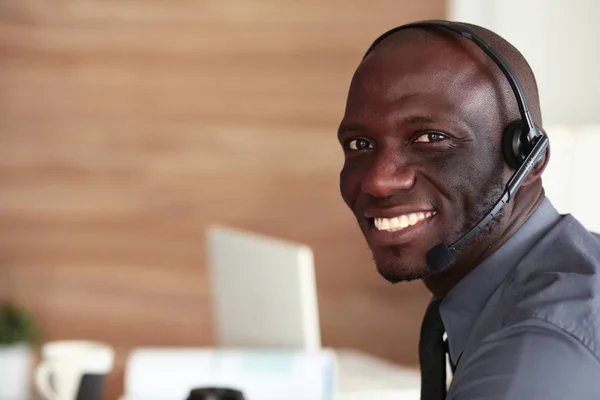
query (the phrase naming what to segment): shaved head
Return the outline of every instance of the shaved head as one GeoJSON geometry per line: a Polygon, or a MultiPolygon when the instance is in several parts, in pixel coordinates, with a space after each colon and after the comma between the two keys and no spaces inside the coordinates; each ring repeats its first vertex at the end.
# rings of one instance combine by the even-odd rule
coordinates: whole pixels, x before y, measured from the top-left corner
{"type": "MultiPolygon", "coordinates": [[[[500,69],[477,45],[453,32],[438,27],[413,27],[393,32],[371,51],[372,53],[387,47],[400,52],[402,45],[421,45],[435,41],[444,41],[449,46],[462,49],[462,51],[469,54],[474,67],[483,69],[487,73],[489,82],[493,84],[497,95],[503,105],[498,111],[499,123],[519,119],[519,113],[514,94],[506,78],[500,69]]],[[[498,34],[480,26],[467,23],[459,23],[469,28],[489,43],[508,63],[523,88],[528,105],[537,126],[542,127],[542,119],[537,82],[530,65],[520,51],[498,34]]]]}

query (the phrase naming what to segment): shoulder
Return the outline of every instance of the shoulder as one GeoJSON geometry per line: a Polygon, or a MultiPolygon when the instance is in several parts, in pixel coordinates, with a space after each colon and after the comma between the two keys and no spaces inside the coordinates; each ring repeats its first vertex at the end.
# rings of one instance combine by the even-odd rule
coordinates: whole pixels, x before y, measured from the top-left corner
{"type": "Polygon", "coordinates": [[[459,368],[453,379],[448,398],[454,400],[464,400],[478,398],[491,400],[526,399],[560,400],[571,398],[600,398],[600,364],[595,356],[573,337],[554,325],[540,320],[529,319],[501,329],[485,337],[477,347],[476,351],[459,363],[459,368]]]}
{"type": "Polygon", "coordinates": [[[506,323],[510,325],[530,318],[539,319],[555,326],[578,340],[600,360],[600,321],[597,317],[600,313],[600,236],[588,232],[574,217],[567,215],[562,218],[561,222],[542,239],[531,250],[518,264],[510,280],[509,290],[514,308],[509,314],[506,323]]]}
{"type": "Polygon", "coordinates": [[[553,400],[572,398],[600,398],[600,329],[600,269],[600,237],[589,232],[572,216],[567,215],[518,261],[516,266],[492,296],[474,329],[454,377],[448,399],[457,400],[479,398],[502,400],[519,398],[553,400]]]}

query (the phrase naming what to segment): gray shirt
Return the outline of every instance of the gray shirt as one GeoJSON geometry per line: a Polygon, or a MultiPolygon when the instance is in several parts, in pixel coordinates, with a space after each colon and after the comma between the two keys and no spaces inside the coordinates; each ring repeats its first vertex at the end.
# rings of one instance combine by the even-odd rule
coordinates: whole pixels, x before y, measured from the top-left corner
{"type": "Polygon", "coordinates": [[[598,237],[590,233],[571,215],[560,215],[547,198],[540,206],[504,245],[458,283],[441,303],[440,310],[447,333],[451,361],[458,364],[447,396],[447,400],[538,400],[600,399],[600,242],[598,237]]]}

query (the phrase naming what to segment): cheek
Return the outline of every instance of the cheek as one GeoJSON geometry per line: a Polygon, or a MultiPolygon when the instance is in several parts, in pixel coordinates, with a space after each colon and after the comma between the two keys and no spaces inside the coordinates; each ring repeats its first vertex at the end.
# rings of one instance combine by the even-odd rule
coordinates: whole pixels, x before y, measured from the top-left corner
{"type": "Polygon", "coordinates": [[[480,148],[453,154],[435,159],[429,160],[434,179],[438,184],[440,189],[452,202],[456,206],[470,207],[475,202],[480,201],[483,194],[489,191],[491,185],[496,185],[502,181],[504,160],[501,155],[489,148],[480,148]]]}
{"type": "Polygon", "coordinates": [[[353,181],[352,176],[346,168],[343,168],[340,173],[339,182],[339,186],[341,195],[344,201],[348,206],[352,208],[351,204],[355,203],[354,202],[353,198],[356,197],[352,194],[356,192],[355,191],[356,183],[353,181]]]}
{"type": "Polygon", "coordinates": [[[340,193],[345,203],[352,209],[353,209],[360,193],[361,182],[363,175],[360,168],[354,163],[345,163],[345,164],[340,173],[339,181],[340,193]]]}
{"type": "Polygon", "coordinates": [[[433,158],[427,160],[428,165],[427,172],[437,184],[439,190],[449,197],[455,197],[461,193],[465,188],[465,183],[468,184],[471,179],[469,177],[472,173],[471,169],[473,168],[471,155],[464,153],[455,153],[433,158]]]}
{"type": "Polygon", "coordinates": [[[462,206],[466,215],[470,214],[469,210],[477,210],[478,213],[483,204],[487,205],[491,201],[498,200],[496,199],[488,198],[504,185],[504,160],[501,154],[492,148],[484,148],[463,157],[459,157],[449,164],[445,169],[448,173],[444,175],[457,198],[457,203],[462,206]]]}

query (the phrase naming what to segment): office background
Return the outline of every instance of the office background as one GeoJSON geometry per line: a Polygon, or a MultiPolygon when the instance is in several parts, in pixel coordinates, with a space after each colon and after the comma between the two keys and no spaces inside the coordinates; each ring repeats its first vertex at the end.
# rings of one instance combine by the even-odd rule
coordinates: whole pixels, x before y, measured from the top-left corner
{"type": "MultiPolygon", "coordinates": [[[[494,15],[494,22],[507,29],[509,14],[504,19],[490,7],[468,14],[478,6],[440,0],[305,1],[229,0],[196,1],[186,0],[63,0],[59,1],[7,0],[0,3],[0,300],[15,300],[28,307],[44,329],[44,340],[83,337],[109,342],[123,352],[137,345],[209,345],[213,344],[204,232],[209,224],[220,223],[308,244],[314,250],[322,341],[324,346],[356,348],[401,364],[416,365],[419,324],[429,295],[420,282],[390,286],[379,277],[355,222],[338,194],[338,173],[344,158],[335,137],[352,73],[372,40],[388,28],[413,20],[447,18],[452,13],[473,18],[494,15]]],[[[562,117],[551,121],[556,124],[595,123],[586,116],[562,117]]],[[[111,396],[119,393],[119,376],[110,381],[111,396]]],[[[546,72],[544,92],[552,79],[546,72]]],[[[543,61],[539,52],[533,69],[543,61]]],[[[536,47],[534,41],[522,45],[536,47]]]]}

